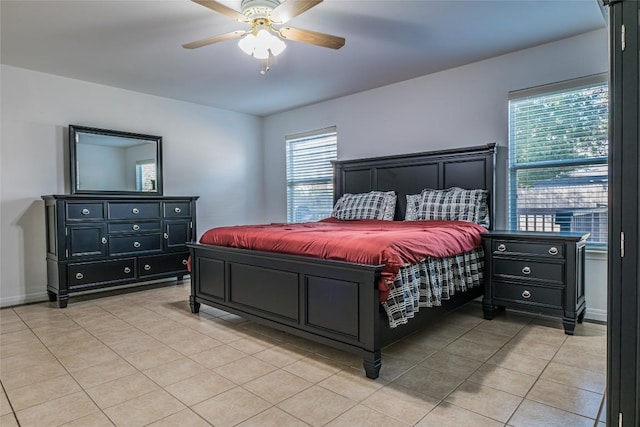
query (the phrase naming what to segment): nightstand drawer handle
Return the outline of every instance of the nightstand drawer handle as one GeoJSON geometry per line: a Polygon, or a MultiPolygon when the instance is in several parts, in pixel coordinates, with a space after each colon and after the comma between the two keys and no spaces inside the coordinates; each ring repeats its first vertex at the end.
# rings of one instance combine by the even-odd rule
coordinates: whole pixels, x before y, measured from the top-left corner
{"type": "Polygon", "coordinates": [[[529,275],[531,272],[531,268],[527,266],[526,266],[522,268],[522,273],[526,275],[529,275]]]}
{"type": "Polygon", "coordinates": [[[174,209],[175,214],[176,213],[181,213],[181,208],[177,207],[174,209]]]}
{"type": "Polygon", "coordinates": [[[82,273],[78,272],[80,273],[76,273],[75,278],[78,280],[82,279],[84,277],[82,273]]]}
{"type": "Polygon", "coordinates": [[[526,290],[522,292],[522,297],[526,299],[529,299],[531,297],[531,293],[527,290],[526,290]]]}
{"type": "Polygon", "coordinates": [[[548,252],[549,252],[549,254],[553,255],[557,255],[559,252],[557,248],[555,247],[551,247],[548,252]]]}
{"type": "Polygon", "coordinates": [[[133,247],[135,248],[139,248],[141,246],[140,242],[137,242],[137,241],[133,243],[133,247]]]}
{"type": "Polygon", "coordinates": [[[131,268],[129,267],[125,267],[124,269],[124,273],[128,273],[127,274],[131,272],[131,268]]]}
{"type": "Polygon", "coordinates": [[[138,231],[140,228],[140,226],[136,224],[135,223],[132,227],[132,228],[134,231],[138,231]]]}
{"type": "Polygon", "coordinates": [[[82,208],[81,214],[84,215],[88,215],[90,214],[90,210],[86,208],[84,208],[83,210],[82,208]]]}
{"type": "Polygon", "coordinates": [[[148,271],[151,270],[151,266],[148,264],[147,263],[144,267],[144,270],[148,271]]]}
{"type": "Polygon", "coordinates": [[[140,212],[138,208],[133,208],[132,211],[133,214],[138,214],[140,212]]]}
{"type": "Polygon", "coordinates": [[[188,264],[188,260],[187,259],[183,259],[182,262],[183,265],[187,265],[188,264]]]}
{"type": "Polygon", "coordinates": [[[506,251],[506,246],[505,244],[501,244],[497,247],[498,251],[502,252],[506,251]]]}

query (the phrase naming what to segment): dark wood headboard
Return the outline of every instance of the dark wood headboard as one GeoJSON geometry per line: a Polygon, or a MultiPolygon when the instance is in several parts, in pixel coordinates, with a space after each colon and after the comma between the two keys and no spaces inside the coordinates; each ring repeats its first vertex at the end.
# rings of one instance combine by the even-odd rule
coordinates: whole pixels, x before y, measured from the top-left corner
{"type": "Polygon", "coordinates": [[[340,161],[334,162],[334,202],[345,193],[360,193],[372,191],[396,191],[397,197],[395,220],[403,220],[406,208],[406,195],[420,193],[424,188],[440,189],[459,187],[467,189],[485,189],[489,191],[489,206],[491,216],[495,211],[494,183],[495,167],[496,143],[482,146],[400,155],[340,161]]]}

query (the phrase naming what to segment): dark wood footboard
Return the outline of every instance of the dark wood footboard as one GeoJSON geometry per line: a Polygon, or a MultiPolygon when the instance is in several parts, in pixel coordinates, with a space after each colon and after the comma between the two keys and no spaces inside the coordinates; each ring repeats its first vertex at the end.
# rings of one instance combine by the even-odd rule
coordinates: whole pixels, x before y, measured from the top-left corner
{"type": "Polygon", "coordinates": [[[274,328],[339,349],[362,355],[366,376],[373,379],[378,377],[382,365],[381,354],[382,348],[422,328],[427,324],[442,320],[444,314],[482,295],[483,287],[478,287],[463,293],[457,293],[451,301],[444,301],[442,306],[422,309],[407,324],[390,329],[386,315],[379,301],[378,282],[383,266],[372,266],[287,255],[197,244],[189,244],[191,252],[191,292],[190,301],[192,313],[198,313],[201,303],[233,313],[274,328]]]}
{"type": "Polygon", "coordinates": [[[198,312],[201,302],[281,330],[337,348],[362,355],[367,376],[377,379],[381,364],[379,332],[380,325],[378,283],[383,266],[371,266],[303,257],[197,244],[189,244],[191,252],[191,311],[198,312]]]}

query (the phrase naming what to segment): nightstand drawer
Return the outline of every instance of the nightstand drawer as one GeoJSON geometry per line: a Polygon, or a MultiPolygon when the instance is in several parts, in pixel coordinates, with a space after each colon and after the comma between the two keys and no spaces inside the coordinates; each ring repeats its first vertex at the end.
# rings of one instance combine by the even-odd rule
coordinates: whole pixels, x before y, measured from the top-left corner
{"type": "Polygon", "coordinates": [[[493,240],[492,251],[497,254],[518,254],[549,257],[554,258],[564,258],[563,244],[537,243],[507,240],[493,240]]]}
{"type": "Polygon", "coordinates": [[[546,308],[563,309],[563,288],[544,287],[526,284],[528,285],[496,281],[494,285],[494,299],[499,300],[545,306],[546,308]]]}
{"type": "Polygon", "coordinates": [[[493,276],[511,276],[521,278],[543,280],[555,282],[560,284],[564,283],[564,273],[562,264],[540,262],[525,260],[499,258],[495,257],[493,261],[493,276]]]}

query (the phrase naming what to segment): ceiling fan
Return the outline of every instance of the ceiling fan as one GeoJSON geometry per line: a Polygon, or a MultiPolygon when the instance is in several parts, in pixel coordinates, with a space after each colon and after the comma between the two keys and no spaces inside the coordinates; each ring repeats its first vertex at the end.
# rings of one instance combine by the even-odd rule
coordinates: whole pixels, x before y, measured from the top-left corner
{"type": "Polygon", "coordinates": [[[285,26],[286,22],[308,10],[322,2],[324,0],[242,0],[240,12],[214,0],[191,0],[196,3],[215,11],[240,22],[247,23],[251,26],[248,30],[239,30],[224,34],[203,39],[182,45],[185,49],[193,49],[232,39],[240,39],[239,46],[246,53],[259,59],[268,60],[270,56],[276,56],[283,51],[286,46],[280,39],[295,41],[333,49],[339,49],[346,43],[344,38],[327,34],[285,26]]]}

